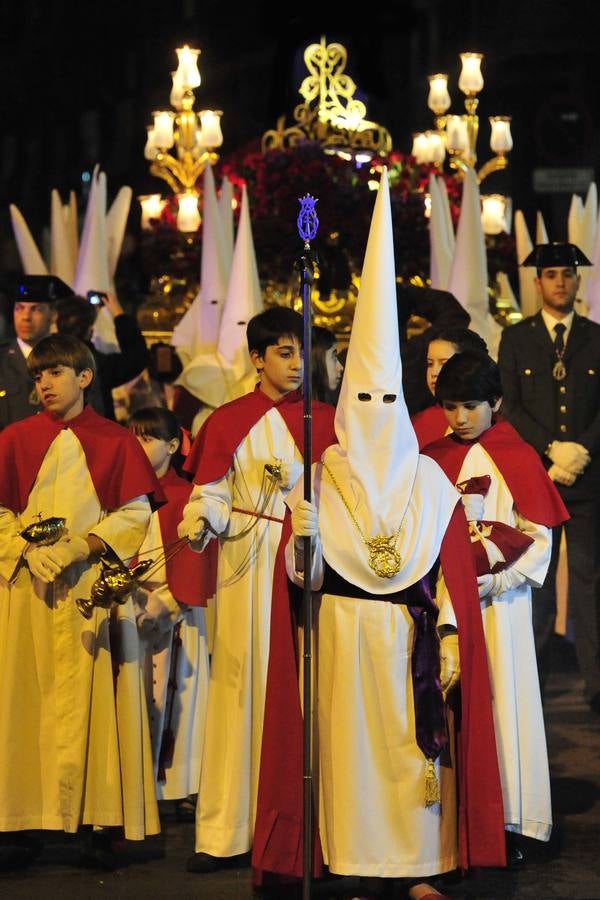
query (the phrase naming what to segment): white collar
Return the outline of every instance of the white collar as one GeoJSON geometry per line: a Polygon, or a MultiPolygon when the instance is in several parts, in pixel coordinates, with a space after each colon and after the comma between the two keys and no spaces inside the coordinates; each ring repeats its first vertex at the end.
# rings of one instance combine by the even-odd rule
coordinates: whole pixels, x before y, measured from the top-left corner
{"type": "Polygon", "coordinates": [[[566,327],[563,336],[564,343],[566,343],[568,337],[572,326],[574,315],[574,311],[571,311],[568,315],[561,319],[558,319],[554,317],[545,310],[541,308],[541,315],[551,340],[554,342],[556,335],[554,328],[557,324],[561,323],[566,327]]]}

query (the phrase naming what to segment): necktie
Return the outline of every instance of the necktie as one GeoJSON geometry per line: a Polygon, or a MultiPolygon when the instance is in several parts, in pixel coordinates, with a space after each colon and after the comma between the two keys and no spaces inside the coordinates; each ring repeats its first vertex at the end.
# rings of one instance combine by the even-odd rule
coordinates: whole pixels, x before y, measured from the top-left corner
{"type": "Polygon", "coordinates": [[[565,325],[561,323],[557,323],[554,327],[555,336],[554,345],[557,355],[561,355],[564,351],[564,340],[563,336],[566,329],[565,325]]]}
{"type": "Polygon", "coordinates": [[[554,326],[554,331],[556,336],[554,342],[554,348],[556,360],[552,372],[554,379],[561,382],[566,376],[566,369],[563,362],[563,358],[565,347],[563,335],[566,329],[566,325],[559,323],[554,326]]]}

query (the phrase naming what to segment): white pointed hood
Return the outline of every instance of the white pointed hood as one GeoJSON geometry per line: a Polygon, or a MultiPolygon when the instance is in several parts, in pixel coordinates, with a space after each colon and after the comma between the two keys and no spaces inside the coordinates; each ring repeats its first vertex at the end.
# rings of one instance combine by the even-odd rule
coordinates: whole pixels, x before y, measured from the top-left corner
{"type": "MultiPolygon", "coordinates": [[[[170,343],[176,347],[184,363],[192,360],[198,353],[215,353],[227,284],[228,275],[221,220],[216,195],[212,167],[208,164],[204,171],[204,180],[201,265],[200,282],[200,289],[192,304],[175,328],[170,343]]],[[[187,387],[181,375],[176,383],[187,387]]]]}
{"type": "Polygon", "coordinates": [[[224,258],[226,266],[226,273],[230,273],[233,260],[234,246],[233,194],[233,187],[227,176],[223,176],[218,203],[223,238],[224,258]]]}
{"type": "Polygon", "coordinates": [[[26,222],[19,209],[14,204],[10,204],[9,208],[13,230],[19,253],[25,274],[38,275],[48,275],[48,269],[26,222]]]}
{"type": "Polygon", "coordinates": [[[107,259],[109,276],[113,284],[118,261],[121,251],[132,198],[132,189],[128,186],[122,186],[116,196],[106,216],[107,259]]]}
{"type": "Polygon", "coordinates": [[[534,315],[542,305],[534,281],[535,271],[528,267],[523,267],[521,264],[534,249],[522,210],[517,210],[514,219],[514,226],[519,284],[519,297],[521,312],[524,317],[534,315]]]}
{"type": "Polygon", "coordinates": [[[63,206],[58,190],[52,189],[51,194],[50,262],[50,271],[70,286],[74,284],[76,258],[72,254],[72,244],[68,218],[69,214],[69,208],[63,206]]]}
{"type": "Polygon", "coordinates": [[[432,288],[447,290],[455,245],[455,237],[450,215],[446,187],[442,179],[432,173],[429,182],[429,190],[431,201],[431,213],[429,223],[430,260],[430,278],[432,288]]]}
{"type": "Polygon", "coordinates": [[[331,471],[366,539],[379,535],[391,536],[401,529],[394,546],[402,560],[400,571],[389,579],[378,576],[368,564],[369,551],[327,471],[323,472],[319,492],[320,529],[325,559],[343,577],[370,593],[387,594],[407,587],[428,572],[438,555],[442,537],[459,495],[435,462],[420,456],[402,390],[402,373],[396,303],[396,287],[390,198],[387,173],[384,169],[372,219],[335,421],[338,443],[323,453],[323,463],[331,471]]]}
{"type": "MultiPolygon", "coordinates": [[[[107,198],[106,175],[96,166],[94,170],[85,215],[73,287],[76,294],[85,297],[88,290],[111,291],[111,281],[109,272],[106,227],[106,208],[107,198]]],[[[113,319],[108,310],[103,307],[98,312],[94,326],[92,340],[97,350],[104,353],[119,352],[120,348],[117,339],[113,319]]]]}
{"type": "Polygon", "coordinates": [[[220,326],[217,349],[215,353],[198,354],[186,367],[180,378],[191,393],[208,405],[217,407],[251,390],[256,382],[256,374],[249,356],[246,333],[247,324],[250,318],[262,311],[263,306],[252,233],[247,192],[244,186],[232,268],[220,326]]]}

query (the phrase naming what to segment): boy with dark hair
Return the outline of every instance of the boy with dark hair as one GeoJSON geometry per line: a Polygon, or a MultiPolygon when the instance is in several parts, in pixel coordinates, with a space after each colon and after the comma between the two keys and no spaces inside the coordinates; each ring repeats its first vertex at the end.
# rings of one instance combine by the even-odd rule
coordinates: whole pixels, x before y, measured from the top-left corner
{"type": "MultiPolygon", "coordinates": [[[[220,868],[224,859],[247,853],[253,841],[259,779],[268,774],[260,766],[273,686],[269,679],[272,652],[278,653],[290,635],[281,633],[280,609],[288,607],[286,575],[280,548],[286,496],[302,471],[303,423],[302,381],[303,373],[303,319],[298,313],[284,307],[273,307],[253,317],[247,325],[248,350],[260,380],[255,390],[213,411],[198,433],[185,466],[194,476],[194,487],[178,533],[191,539],[193,548],[202,550],[210,538],[220,538],[216,601],[216,628],[209,686],[206,730],[196,820],[196,852],[188,864],[189,871],[204,872],[220,868]]],[[[312,454],[315,459],[334,440],[333,407],[314,401],[312,454]]]]}
{"type": "Polygon", "coordinates": [[[412,416],[411,421],[416,433],[420,450],[432,441],[442,437],[448,432],[448,426],[444,412],[435,401],[435,385],[442,366],[455,354],[470,351],[487,355],[487,344],[475,331],[465,327],[454,326],[443,328],[433,327],[427,331],[429,338],[426,349],[425,376],[427,387],[431,394],[431,405],[412,416]]]}
{"type": "MultiPolygon", "coordinates": [[[[444,364],[437,379],[435,394],[454,433],[428,445],[423,452],[435,459],[462,494],[471,533],[491,680],[497,751],[500,766],[506,831],[545,841],[549,840],[552,822],[549,777],[542,710],[531,618],[531,586],[542,585],[551,555],[551,528],[569,517],[559,496],[534,450],[522,440],[512,426],[497,414],[501,403],[502,389],[497,365],[488,357],[468,352],[455,355],[444,364]]],[[[510,837],[507,845],[509,861],[522,861],[522,850],[510,837]]]]}
{"type": "Polygon", "coordinates": [[[139,654],[131,599],[111,611],[94,606],[90,620],[83,617],[74,601],[89,598],[100,573],[100,560],[108,551],[125,561],[136,553],[143,540],[151,512],[148,494],[162,497],[157,480],[134,435],[97,415],[84,401],[94,376],[94,360],[88,348],[75,337],[53,334],[37,343],[28,358],[28,365],[43,411],[36,416],[10,425],[0,433],[0,793],[0,830],[4,835],[5,865],[27,863],[37,848],[31,830],[60,830],[75,834],[81,825],[95,826],[85,853],[102,866],[113,866],[108,828],[122,825],[126,839],[141,839],[160,830],[154,791],[151,751],[139,667],[139,654]],[[35,542],[28,525],[53,517],[64,520],[63,534],[55,543],[35,542]]]}

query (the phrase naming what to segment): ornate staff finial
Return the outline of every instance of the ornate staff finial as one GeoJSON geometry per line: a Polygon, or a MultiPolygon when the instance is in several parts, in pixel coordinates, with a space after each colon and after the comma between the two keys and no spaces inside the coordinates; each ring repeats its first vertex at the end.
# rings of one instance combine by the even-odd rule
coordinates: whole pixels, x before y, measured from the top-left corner
{"type": "Polygon", "coordinates": [[[304,242],[307,249],[310,245],[310,241],[314,239],[318,230],[319,222],[316,212],[315,206],[318,201],[318,199],[307,193],[302,197],[298,199],[301,206],[297,221],[298,232],[301,238],[304,242]]]}

